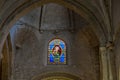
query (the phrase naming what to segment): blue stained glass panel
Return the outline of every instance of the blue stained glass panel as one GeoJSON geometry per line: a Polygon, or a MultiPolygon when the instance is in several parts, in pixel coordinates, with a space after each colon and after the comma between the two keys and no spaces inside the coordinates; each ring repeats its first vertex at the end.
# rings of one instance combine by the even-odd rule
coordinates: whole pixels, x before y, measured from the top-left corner
{"type": "Polygon", "coordinates": [[[60,58],[60,62],[64,62],[65,57],[64,53],[63,53],[60,58]]]}
{"type": "Polygon", "coordinates": [[[54,62],[54,58],[50,53],[50,62],[54,62]]]}
{"type": "Polygon", "coordinates": [[[49,42],[48,51],[48,64],[66,64],[66,46],[64,41],[60,39],[55,39],[49,42]]]}
{"type": "Polygon", "coordinates": [[[51,45],[49,46],[50,50],[53,49],[54,45],[51,45]]]}

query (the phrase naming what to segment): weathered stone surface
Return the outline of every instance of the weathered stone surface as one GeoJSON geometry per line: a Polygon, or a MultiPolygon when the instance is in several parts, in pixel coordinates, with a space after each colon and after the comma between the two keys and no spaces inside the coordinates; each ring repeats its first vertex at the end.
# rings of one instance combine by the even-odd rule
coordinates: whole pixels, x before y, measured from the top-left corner
{"type": "Polygon", "coordinates": [[[53,5],[47,5],[49,6],[48,8],[52,7],[55,10],[59,9],[58,10],[58,11],[49,10],[45,12],[42,18],[47,21],[47,23],[43,21],[42,22],[42,23],[50,27],[42,26],[40,27],[48,31],[44,31],[41,33],[40,34],[37,28],[36,30],[38,22],[39,18],[38,17],[36,17],[40,15],[35,15],[38,9],[25,16],[20,19],[21,20],[23,21],[22,25],[19,25],[15,24],[16,28],[14,27],[13,26],[14,29],[11,31],[13,40],[14,42],[13,41],[14,46],[18,47],[15,52],[13,56],[14,56],[14,66],[12,76],[13,76],[12,80],[29,80],[33,77],[44,73],[55,72],[63,72],[72,74],[80,77],[81,79],[86,80],[99,80],[99,73],[100,75],[99,66],[99,61],[98,50],[92,46],[98,45],[99,44],[91,45],[96,41],[92,41],[92,38],[97,38],[93,35],[90,34],[94,33],[90,31],[92,30],[87,30],[90,32],[86,33],[88,24],[84,19],[75,13],[74,14],[73,19],[74,17],[74,24],[73,29],[76,29],[73,32],[69,31],[70,26],[68,17],[68,12],[62,12],[64,10],[66,11],[67,9],[63,7],[61,9],[61,6],[55,5],[51,4],[53,5]],[[59,38],[63,39],[66,43],[67,49],[67,64],[65,65],[47,65],[47,58],[48,48],[48,44],[51,39],[56,38],[56,37],[59,38]],[[62,31],[62,30],[55,34],[49,30],[53,29],[55,30],[59,29],[63,29],[61,28],[65,28],[69,30],[62,31]],[[24,25],[24,23],[28,23],[26,24],[32,25],[32,27],[27,25],[24,25]],[[32,15],[35,20],[34,22],[31,18],[32,15]],[[16,29],[16,32],[12,33],[12,32],[15,28],[16,29]],[[62,13],[63,14],[59,14],[61,11],[62,13]],[[84,27],[84,31],[83,29],[84,27]]]}
{"type": "MultiPolygon", "coordinates": [[[[92,69],[93,67],[95,68],[95,66],[91,65],[91,63],[94,64],[98,63],[98,58],[92,57],[99,51],[94,51],[93,46],[94,48],[99,45],[98,44],[103,46],[107,44],[105,43],[111,41],[115,44],[113,50],[113,56],[112,61],[117,60],[112,65],[116,65],[115,70],[116,68],[116,72],[112,72],[116,75],[114,77],[118,76],[117,77],[118,80],[120,79],[119,74],[120,76],[119,61],[119,36],[120,38],[119,32],[119,28],[120,16],[119,18],[120,11],[119,7],[120,7],[119,3],[120,1],[118,0],[0,0],[0,53],[1,53],[4,42],[11,27],[17,20],[19,16],[23,16],[27,12],[33,8],[37,6],[37,7],[41,5],[38,1],[49,2],[55,2],[68,7],[72,10],[77,12],[83,16],[86,20],[81,19],[76,17],[78,16],[76,14],[75,17],[75,26],[77,31],[71,30],[73,31],[67,32],[69,31],[62,31],[56,34],[52,34],[56,32],[55,31],[51,32],[43,31],[39,32],[43,34],[41,34],[37,31],[39,27],[39,20],[38,22],[39,16],[39,8],[37,13],[33,12],[29,15],[26,16],[26,19],[20,19],[24,22],[35,28],[36,29],[31,30],[31,28],[24,29],[26,30],[21,29],[19,35],[20,33],[19,40],[15,43],[14,44],[16,37],[12,36],[12,42],[14,46],[17,45],[17,48],[21,49],[20,52],[19,51],[19,49],[15,53],[22,53],[22,49],[26,51],[26,53],[31,53],[32,55],[34,51],[32,52],[28,52],[30,51],[25,48],[27,47],[31,48],[31,51],[33,47],[30,47],[37,45],[37,47],[40,48],[48,43],[46,41],[48,41],[56,35],[61,37],[65,39],[68,43],[71,48],[71,50],[76,47],[80,47],[81,48],[75,51],[77,54],[73,55],[78,58],[74,58],[72,55],[68,57],[70,58],[73,57],[72,62],[70,59],[70,65],[66,67],[67,66],[63,66],[64,70],[64,71],[76,74],[78,74],[73,72],[78,71],[79,71],[78,75],[81,75],[83,80],[89,79],[88,78],[88,74],[91,79],[95,80],[99,77],[95,78],[98,74],[94,75],[94,77],[91,77],[95,72],[98,73],[100,69],[92,69]],[[27,30],[29,34],[35,36],[31,38],[29,35],[27,35],[27,38],[30,38],[30,41],[24,43],[24,40],[22,43],[22,39],[25,40],[22,34],[27,32],[27,30]],[[44,41],[46,44],[40,43],[42,45],[38,47],[37,42],[41,41],[44,41]],[[78,65],[79,62],[80,66],[79,70],[74,68],[76,68],[76,64],[78,65]],[[82,52],[86,54],[78,55],[78,53],[78,52],[82,52]],[[84,60],[82,57],[80,57],[80,59],[77,56],[86,56],[84,60]],[[86,70],[86,75],[80,74],[86,70]],[[89,64],[90,66],[90,71],[92,72],[87,71],[89,64]],[[33,38],[33,42],[36,41],[35,45],[32,44],[32,40],[33,38]],[[34,2],[36,2],[36,5],[33,5],[34,2]],[[85,61],[84,66],[82,61],[83,61],[85,61]],[[74,39],[70,42],[71,38],[74,39]],[[97,36],[98,40],[95,40],[97,36]],[[32,15],[34,16],[32,18],[31,14],[32,15]],[[89,56],[88,52],[89,53],[91,54],[89,56]],[[70,66],[73,65],[73,68],[70,66]],[[31,8],[27,7],[31,6],[31,8]],[[81,61],[77,62],[79,60],[81,60],[81,61]],[[88,24],[89,25],[89,29],[88,26],[88,24]],[[82,69],[81,66],[81,64],[82,65],[82,69]],[[12,22],[11,24],[9,23],[12,22]],[[80,31],[78,30],[81,29],[80,31]],[[81,69],[83,70],[82,72],[81,69]],[[74,71],[69,71],[72,70],[74,71]],[[96,71],[91,71],[94,70],[96,71]]],[[[41,28],[48,29],[55,29],[59,27],[60,28],[65,28],[69,27],[68,15],[63,13],[67,13],[67,9],[65,9],[61,7],[60,8],[56,10],[55,7],[51,8],[47,8],[48,12],[48,14],[46,15],[48,19],[44,20],[46,23],[43,23],[44,27],[41,28]],[[52,12],[50,15],[49,11],[56,11],[56,13],[59,13],[59,10],[63,9],[62,14],[56,14],[52,12]],[[50,18],[53,14],[57,16],[52,19],[50,18]],[[53,26],[54,22],[56,22],[55,25],[54,24],[53,26]],[[54,19],[57,18],[56,20],[54,19]]],[[[16,74],[14,75],[22,78],[18,80],[24,80],[28,79],[29,74],[32,78],[32,76],[37,75],[43,72],[43,73],[47,71],[52,71],[53,66],[48,67],[47,69],[46,60],[42,66],[43,67],[44,65],[44,69],[42,68],[39,70],[42,72],[37,72],[37,68],[35,73],[33,69],[33,67],[28,69],[31,69],[31,71],[27,70],[27,65],[32,66],[33,65],[29,62],[25,62],[28,63],[24,67],[26,68],[20,68],[15,68],[17,73],[21,74],[25,72],[29,72],[24,74],[27,76],[27,78],[26,78],[22,75],[20,75],[16,74]],[[29,73],[34,73],[34,75],[33,75],[29,73]]],[[[24,59],[19,62],[20,67],[21,67],[22,63],[24,59]]],[[[32,58],[27,54],[27,56],[22,58],[32,58]]],[[[70,51],[71,55],[75,52],[70,51]]],[[[61,71],[62,66],[58,67],[61,71]]],[[[18,55],[17,57],[20,56],[24,55],[23,53],[22,55],[18,55]]],[[[16,54],[14,56],[15,58],[12,59],[16,59],[16,54]]],[[[15,80],[17,80],[17,77],[14,77],[15,80]]],[[[45,46],[41,49],[43,49],[47,46],[45,46]]],[[[35,57],[34,59],[37,61],[35,57]]],[[[95,56],[98,57],[98,55],[95,56]]],[[[41,67],[41,66],[42,65],[38,66],[41,67]]],[[[57,70],[56,67],[55,70],[57,70]]],[[[42,50],[45,51],[47,50],[42,50]]]]}

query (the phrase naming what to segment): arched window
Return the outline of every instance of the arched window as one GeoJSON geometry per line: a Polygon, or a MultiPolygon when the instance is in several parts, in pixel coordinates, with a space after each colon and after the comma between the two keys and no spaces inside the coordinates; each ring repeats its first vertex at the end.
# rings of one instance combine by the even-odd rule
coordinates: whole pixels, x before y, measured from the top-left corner
{"type": "Polygon", "coordinates": [[[49,42],[48,49],[48,64],[66,64],[66,46],[64,41],[60,39],[53,39],[53,40],[49,42]]]}

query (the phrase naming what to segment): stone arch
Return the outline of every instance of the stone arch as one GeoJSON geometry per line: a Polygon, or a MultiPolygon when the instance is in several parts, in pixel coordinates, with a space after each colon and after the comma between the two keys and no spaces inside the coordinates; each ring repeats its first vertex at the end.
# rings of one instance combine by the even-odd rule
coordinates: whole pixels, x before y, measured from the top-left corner
{"type": "Polygon", "coordinates": [[[47,73],[36,76],[31,79],[32,80],[48,80],[46,79],[51,80],[49,79],[53,80],[55,78],[62,79],[60,78],[67,80],[82,80],[80,78],[72,74],[65,73],[59,72],[53,72],[51,73],[47,73]]]}
{"type": "Polygon", "coordinates": [[[47,3],[56,3],[64,6],[76,12],[86,19],[86,21],[87,19],[89,23],[95,26],[96,27],[92,27],[95,32],[100,43],[105,42],[106,42],[106,39],[103,29],[102,29],[100,24],[99,21],[96,20],[96,18],[92,12],[84,6],[79,3],[75,1],[63,0],[43,0],[29,1],[26,0],[22,2],[21,0],[21,5],[18,1],[18,3],[16,1],[16,4],[19,4],[17,7],[14,7],[10,14],[6,14],[8,13],[6,12],[3,13],[7,16],[2,20],[1,19],[0,28],[0,37],[1,35],[0,42],[0,52],[1,52],[4,42],[8,34],[10,29],[15,22],[21,17],[30,11],[38,7],[47,3]],[[93,19],[90,19],[92,15],[93,19]],[[93,20],[94,18],[94,22],[93,20]]]}

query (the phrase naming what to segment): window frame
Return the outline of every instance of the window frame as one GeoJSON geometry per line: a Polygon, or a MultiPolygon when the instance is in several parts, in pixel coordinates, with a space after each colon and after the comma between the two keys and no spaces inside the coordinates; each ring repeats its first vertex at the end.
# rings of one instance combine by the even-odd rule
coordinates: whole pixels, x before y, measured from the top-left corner
{"type": "Polygon", "coordinates": [[[55,38],[51,39],[48,43],[47,50],[47,64],[50,65],[66,65],[67,63],[67,47],[66,43],[63,39],[59,38],[55,38]],[[60,63],[59,63],[53,62],[55,63],[50,62],[49,55],[50,54],[49,51],[49,47],[51,42],[55,40],[57,39],[63,42],[65,47],[65,58],[64,56],[65,60],[62,64],[62,62],[60,63]]]}

